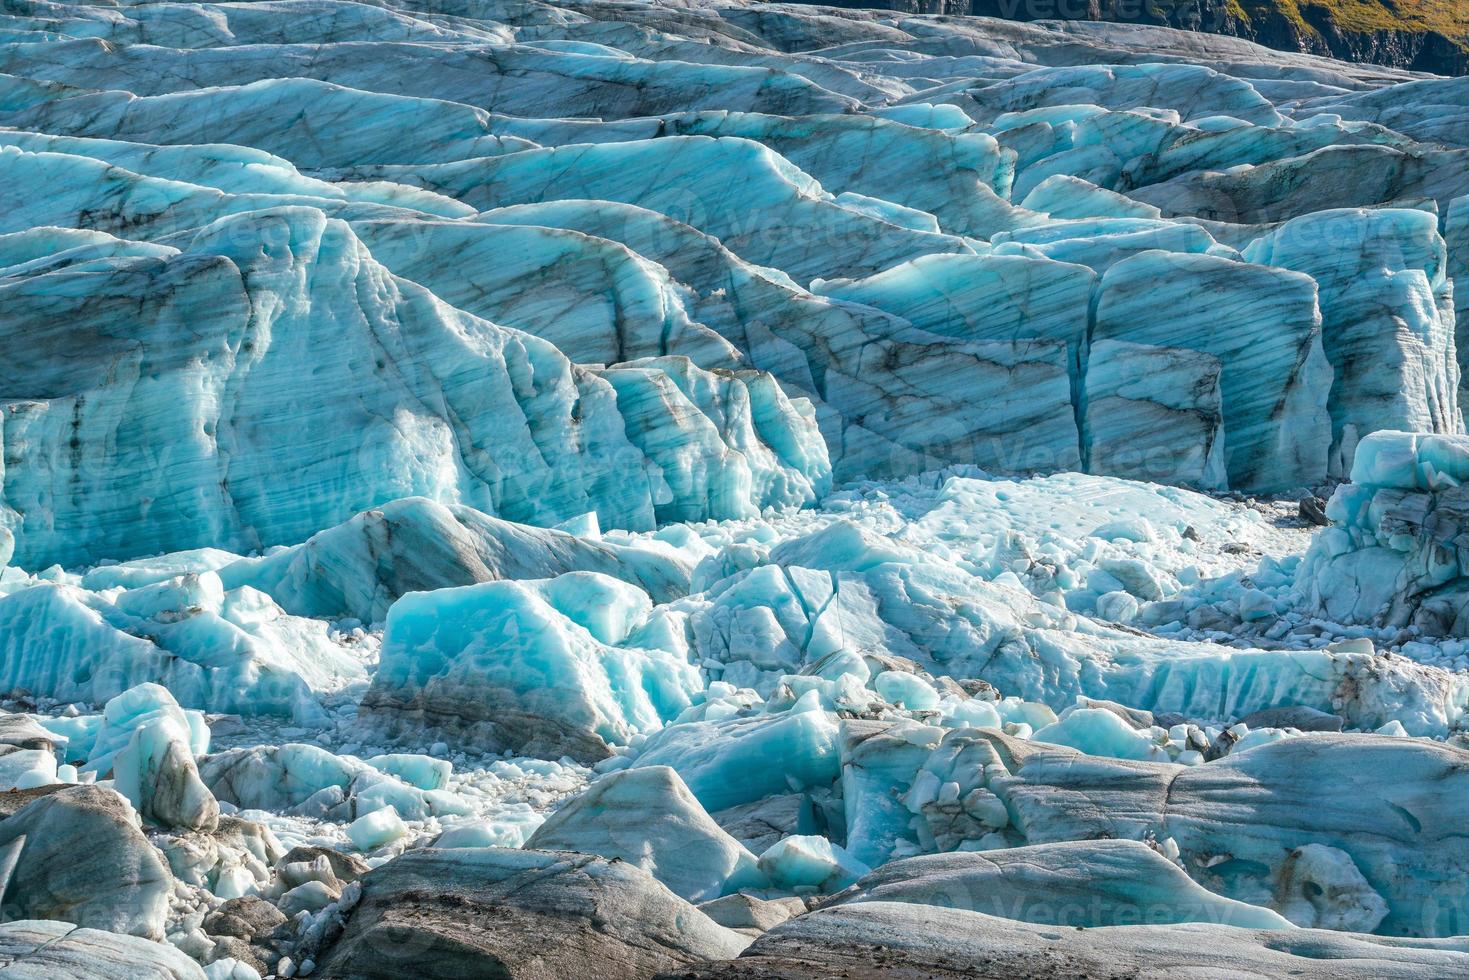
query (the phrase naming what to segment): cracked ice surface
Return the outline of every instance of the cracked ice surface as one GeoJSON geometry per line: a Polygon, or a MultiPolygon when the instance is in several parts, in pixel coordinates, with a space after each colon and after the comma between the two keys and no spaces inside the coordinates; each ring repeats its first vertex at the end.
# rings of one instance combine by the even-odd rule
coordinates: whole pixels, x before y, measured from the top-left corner
{"type": "MultiPolygon", "coordinates": [[[[1361,967],[1360,976],[1469,975],[1461,815],[1469,796],[1469,516],[1462,388],[1469,359],[1469,85],[1274,51],[1227,38],[1124,25],[1016,22],[747,2],[306,0],[92,5],[17,0],[0,22],[0,885],[7,907],[0,960],[171,976],[378,975],[380,955],[416,955],[436,916],[521,924],[468,932],[578,970],[567,912],[587,892],[604,968],[635,977],[731,955],[758,932],[749,970],[846,930],[927,948],[932,927],[975,938],[1060,924],[1106,928],[1106,970],[1169,949],[1221,975],[1361,967]]],[[[459,976],[486,972],[485,948],[431,954],[459,976]]],[[[741,977],[741,960],[699,968],[741,977]]]]}

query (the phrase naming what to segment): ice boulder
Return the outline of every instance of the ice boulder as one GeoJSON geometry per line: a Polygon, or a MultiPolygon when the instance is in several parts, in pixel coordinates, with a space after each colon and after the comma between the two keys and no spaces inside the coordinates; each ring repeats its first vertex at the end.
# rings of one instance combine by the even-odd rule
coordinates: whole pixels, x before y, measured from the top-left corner
{"type": "Polygon", "coordinates": [[[446,786],[454,768],[449,760],[414,753],[393,753],[373,757],[366,760],[367,764],[380,771],[395,776],[410,785],[422,790],[438,790],[446,786]]]}
{"type": "Polygon", "coordinates": [[[684,710],[704,684],[695,667],[668,651],[620,645],[635,621],[647,614],[651,604],[637,587],[588,571],[532,582],[496,582],[404,596],[389,611],[379,670],[363,702],[368,719],[391,732],[433,730],[482,748],[596,760],[637,734],[655,730],[684,710]]]}
{"type": "Polygon", "coordinates": [[[1317,533],[1296,575],[1296,589],[1308,609],[1331,622],[1385,627],[1413,626],[1428,636],[1461,636],[1469,623],[1469,556],[1461,542],[1469,516],[1469,438],[1381,430],[1365,437],[1358,446],[1349,484],[1339,486],[1325,509],[1333,525],[1317,533]]]}
{"type": "Polygon", "coordinates": [[[1168,755],[1150,736],[1147,730],[1140,731],[1127,723],[1116,713],[1102,708],[1082,707],[1068,712],[1056,722],[1034,731],[1033,738],[1037,741],[1070,746],[1092,756],[1161,761],[1171,761],[1168,755]]]}
{"type": "Polygon", "coordinates": [[[368,623],[384,622],[389,608],[401,595],[502,579],[541,579],[573,571],[597,571],[641,586],[657,601],[667,601],[687,593],[690,569],[673,553],[589,540],[563,532],[503,521],[463,505],[448,505],[417,497],[389,502],[318,533],[300,545],[279,549],[264,557],[241,559],[221,569],[221,579],[230,587],[247,584],[266,593],[295,615],[355,619],[368,623]]]}
{"type": "Polygon", "coordinates": [[[209,751],[210,730],[202,712],[182,708],[169,690],[157,684],[145,683],[129,689],[108,701],[103,709],[99,726],[93,736],[83,769],[104,776],[112,770],[117,756],[134,743],[135,734],[146,726],[158,723],[165,725],[168,732],[182,741],[184,750],[191,759],[209,751]]]}
{"type": "Polygon", "coordinates": [[[206,832],[214,830],[218,823],[219,811],[217,801],[200,779],[190,742],[190,733],[170,717],[158,717],[144,722],[134,729],[127,745],[112,757],[114,788],[133,804],[144,821],[169,828],[206,832]]]}
{"type": "Polygon", "coordinates": [[[648,766],[606,774],[551,815],[524,844],[530,849],[576,851],[625,860],[642,868],[678,895],[693,902],[707,901],[743,887],[758,887],[764,883],[753,855],[714,822],[675,771],[666,766],[648,766]]]}
{"type": "Polygon", "coordinates": [[[717,811],[792,790],[831,785],[839,776],[838,727],[834,716],[820,708],[819,702],[804,702],[787,711],[716,720],[692,721],[667,727],[646,739],[635,760],[634,766],[667,766],[675,770],[706,810],[717,811]],[[740,779],[730,779],[730,772],[741,773],[740,779]]]}
{"type": "Polygon", "coordinates": [[[1289,928],[1290,922],[1275,911],[1217,896],[1190,879],[1183,870],[1145,843],[1133,840],[1099,840],[1054,843],[992,850],[984,853],[958,852],[905,858],[885,864],[836,898],[835,903],[876,901],[909,903],[972,911],[1026,922],[1076,928],[1197,922],[1258,929],[1289,928]]]}
{"type": "Polygon", "coordinates": [[[27,789],[58,783],[58,760],[64,762],[68,757],[70,738],[47,727],[35,716],[27,714],[0,714],[0,790],[27,789]]]}
{"type": "Polygon", "coordinates": [[[811,835],[793,835],[782,839],[769,847],[760,855],[758,867],[775,888],[794,891],[835,892],[851,884],[871,870],[867,866],[850,855],[840,846],[823,837],[811,835]]]}
{"type": "Polygon", "coordinates": [[[365,852],[374,850],[405,836],[409,831],[396,811],[389,806],[363,815],[351,823],[346,830],[347,836],[358,849],[365,852]]]}
{"type": "Polygon", "coordinates": [[[67,787],[25,803],[0,821],[0,850],[19,849],[6,858],[12,864],[5,900],[16,917],[59,920],[86,927],[162,940],[175,881],[163,857],[137,828],[137,816],[125,798],[110,789],[96,786],[67,787]]]}
{"type": "Polygon", "coordinates": [[[1297,925],[1357,932],[1373,932],[1388,913],[1387,903],[1364,877],[1349,854],[1337,848],[1313,843],[1295,849],[1287,860],[1278,894],[1283,914],[1297,925]]]}
{"type": "Polygon", "coordinates": [[[0,690],[24,690],[63,701],[104,702],[140,684],[152,682],[168,689],[180,702],[191,707],[249,715],[290,715],[315,705],[318,694],[366,679],[361,663],[329,638],[325,624],[287,615],[264,594],[248,587],[226,591],[215,571],[187,574],[131,589],[94,591],[69,584],[42,581],[0,598],[0,690]]]}

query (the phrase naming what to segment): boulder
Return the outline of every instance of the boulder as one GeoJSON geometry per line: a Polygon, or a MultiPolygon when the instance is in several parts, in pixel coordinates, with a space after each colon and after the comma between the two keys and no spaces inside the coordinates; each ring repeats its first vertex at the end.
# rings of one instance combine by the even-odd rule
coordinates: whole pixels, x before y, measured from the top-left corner
{"type": "Polygon", "coordinates": [[[4,897],[9,914],[24,918],[62,920],[86,927],[158,939],[162,939],[174,880],[167,863],[137,827],[137,817],[124,798],[110,789],[84,784],[36,798],[0,823],[0,848],[24,839],[4,897]]]}
{"type": "Polygon", "coordinates": [[[585,855],[496,848],[412,850],[361,879],[361,898],[340,939],[317,957],[318,975],[324,978],[399,978],[409,975],[429,980],[482,976],[522,980],[577,980],[610,977],[632,980],[706,960],[734,957],[744,946],[747,938],[718,925],[643,871],[626,862],[585,855]]]}

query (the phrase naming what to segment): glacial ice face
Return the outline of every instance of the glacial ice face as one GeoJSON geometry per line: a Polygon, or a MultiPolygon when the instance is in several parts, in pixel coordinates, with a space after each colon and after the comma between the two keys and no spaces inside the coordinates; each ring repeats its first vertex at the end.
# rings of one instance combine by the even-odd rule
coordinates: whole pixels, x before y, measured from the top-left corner
{"type": "Polygon", "coordinates": [[[1200,350],[1219,358],[1226,470],[1231,484],[1276,489],[1318,483],[1326,474],[1329,421],[1326,410],[1332,370],[1323,351],[1316,283],[1303,275],[1206,255],[1145,252],[1112,265],[1100,282],[1094,338],[1200,350]]]}
{"type": "MultiPolygon", "coordinates": [[[[17,189],[38,173],[67,173],[67,195],[15,196],[12,227],[79,224],[135,237],[175,236],[177,246],[218,215],[284,204],[308,205],[352,222],[379,262],[473,313],[550,338],[576,361],[684,353],[705,369],[752,364],[811,400],[838,474],[872,476],[958,462],[1012,470],[1088,465],[1107,473],[1108,446],[1092,447],[1076,336],[1117,329],[1092,313],[1110,305],[1097,291],[1051,296],[1056,261],[1088,264],[1100,275],[1139,250],[1238,257],[1196,224],[1157,219],[1158,208],[1128,197],[1204,171],[1254,183],[1239,166],[1281,163],[1310,174],[1318,150],[1403,152],[1412,139],[1366,122],[1342,122],[1314,105],[1299,124],[1269,102],[1279,85],[1255,69],[1233,76],[1227,66],[1113,64],[1016,70],[1019,43],[1056,58],[1041,34],[993,51],[962,29],[911,64],[858,47],[824,60],[695,46],[667,35],[552,17],[557,26],[509,27],[521,13],[479,28],[322,2],[321,37],[283,40],[268,8],[223,11],[207,25],[144,5],[129,14],[58,19],[82,33],[52,45],[46,70],[27,61],[46,44],[13,44],[4,163],[17,189]],[[1038,261],[1033,280],[1006,287],[1037,331],[1018,348],[931,337],[926,319],[819,311],[786,282],[769,289],[708,284],[644,234],[589,228],[595,242],[545,231],[487,232],[416,220],[524,202],[531,211],[556,198],[629,202],[690,223],[749,261],[790,272],[799,282],[888,275],[918,259],[986,252],[982,237],[1007,261],[1038,261]],[[679,65],[702,60],[699,92],[720,85],[719,105],[708,109],[666,87],[679,65]],[[1070,390],[1062,388],[1039,306],[1068,321],[1070,390]],[[923,103],[879,107],[915,93],[918,79],[962,82],[969,70],[992,85],[930,92],[923,103]],[[429,37],[442,44],[389,86],[379,74],[429,37]],[[576,119],[553,119],[570,77],[581,101],[576,119]],[[1043,383],[1046,399],[1027,404],[1010,393],[1043,383]],[[556,279],[555,290],[522,282],[534,270],[556,279]],[[984,400],[954,397],[966,386],[992,393],[984,400]],[[955,61],[946,46],[987,51],[955,61]],[[652,169],[661,176],[653,190],[636,175],[652,169]],[[258,119],[289,117],[291,125],[260,127],[258,119]],[[621,85],[643,76],[632,101],[621,85]],[[476,91],[488,65],[497,82],[476,91]],[[1026,440],[1033,452],[995,449],[1026,440]],[[44,80],[66,66],[65,84],[44,80]],[[857,100],[878,111],[850,113],[857,100]]],[[[1387,316],[1438,322],[1386,347],[1417,344],[1413,385],[1424,394],[1368,422],[1455,431],[1460,427],[1441,313],[1428,316],[1416,288],[1401,276],[1387,316]]],[[[1236,367],[1224,365],[1224,439],[1234,485],[1286,488],[1319,475],[1315,450],[1264,438],[1262,464],[1252,464],[1259,422],[1230,382],[1236,367]]],[[[1316,442],[1320,377],[1298,379],[1278,414],[1316,442]]],[[[1341,422],[1388,376],[1333,383],[1331,413],[1341,422]]],[[[1221,439],[1181,425],[1173,452],[1207,459],[1221,439]]],[[[274,536],[247,519],[231,547],[302,539],[321,524],[274,536]]],[[[1269,229],[1213,222],[1206,227],[1240,249],[1269,229]]],[[[1002,312],[957,296],[960,318],[978,324],[1002,312]]],[[[388,498],[365,487],[329,520],[388,498]]],[[[1245,192],[1230,188],[1229,220],[1251,220],[1245,192]]],[[[1331,467],[1350,463],[1339,434],[1327,451],[1331,467]]],[[[602,512],[603,524],[638,526],[639,518],[602,512]]],[[[1449,180],[1430,188],[1447,213],[1449,180]]],[[[1169,213],[1215,215],[1189,203],[1169,213]]],[[[438,450],[420,468],[448,467],[438,450]]],[[[112,549],[63,561],[125,555],[112,549]]],[[[1426,235],[1452,237],[1453,220],[1426,235]]],[[[459,490],[458,500],[500,513],[459,490]]],[[[1153,475],[1175,478],[1167,462],[1153,475]]]]}
{"type": "Polygon", "coordinates": [[[1384,429],[1430,432],[1453,431],[1451,420],[1459,417],[1457,363],[1451,355],[1454,321],[1451,286],[1446,269],[1446,249],[1434,213],[1418,210],[1323,211],[1291,220],[1250,245],[1243,253],[1251,261],[1307,272],[1317,281],[1321,307],[1323,348],[1334,370],[1331,404],[1333,431],[1332,473],[1342,476],[1351,471],[1352,451],[1359,434],[1384,429]]]}
{"type": "Polygon", "coordinates": [[[597,509],[611,526],[649,527],[657,517],[744,517],[764,505],[809,502],[826,479],[826,460],[810,419],[778,390],[734,375],[708,376],[688,366],[682,387],[661,370],[629,368],[599,374],[579,368],[549,344],[457,311],[376,263],[349,226],[316,210],[293,208],[224,219],[193,236],[186,250],[165,258],[136,256],[95,274],[73,268],[47,269],[6,280],[6,389],[21,395],[5,412],[5,523],[18,534],[17,561],[35,567],[212,544],[238,551],[296,541],[359,510],[403,496],[428,496],[523,520],[551,523],[597,509]],[[278,462],[291,459],[285,480],[278,462]]]}

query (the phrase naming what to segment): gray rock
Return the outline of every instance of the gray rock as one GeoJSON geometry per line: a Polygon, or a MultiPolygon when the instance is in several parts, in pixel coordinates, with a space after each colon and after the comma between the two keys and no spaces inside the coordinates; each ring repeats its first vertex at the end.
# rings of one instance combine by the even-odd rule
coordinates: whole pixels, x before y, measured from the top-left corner
{"type": "Polygon", "coordinates": [[[18,860],[4,895],[8,912],[22,918],[62,920],[86,927],[161,940],[174,881],[166,862],[135,825],[135,815],[125,799],[110,789],[87,785],[70,787],[33,800],[0,823],[0,848],[24,837],[18,860]]]}
{"type": "Polygon", "coordinates": [[[270,902],[256,896],[243,896],[225,902],[206,916],[203,921],[203,929],[213,936],[230,937],[248,941],[270,934],[289,920],[270,902]]]}
{"type": "Polygon", "coordinates": [[[225,959],[232,959],[250,966],[263,976],[269,972],[271,961],[261,955],[262,951],[243,939],[227,936],[217,938],[213,949],[207,957],[208,962],[212,963],[225,959]]]}
{"type": "Polygon", "coordinates": [[[495,848],[413,850],[370,873],[359,882],[363,894],[340,939],[317,957],[317,975],[326,978],[399,978],[410,975],[426,980],[495,977],[516,980],[575,980],[612,977],[631,980],[696,962],[736,955],[747,939],[717,924],[644,872],[627,863],[585,855],[495,848]]]}
{"type": "Polygon", "coordinates": [[[1317,526],[1330,526],[1330,521],[1325,512],[1326,502],[1321,498],[1313,495],[1303,498],[1298,505],[1298,517],[1305,522],[1317,526]]]}
{"type": "Polygon", "coordinates": [[[194,961],[174,947],[132,936],[79,927],[66,922],[31,920],[0,923],[0,975],[10,980],[169,980],[204,980],[205,973],[194,961]]]}
{"type": "Polygon", "coordinates": [[[756,854],[761,853],[781,838],[792,834],[813,832],[814,828],[802,826],[812,822],[810,802],[803,794],[785,794],[765,798],[715,812],[711,816],[725,831],[756,854]]]}
{"type": "Polygon", "coordinates": [[[1297,980],[1416,980],[1422,976],[1469,976],[1469,956],[1456,941],[1407,941],[1315,930],[1254,930],[1206,924],[1068,928],[1022,923],[972,912],[919,905],[874,902],[839,906],[796,918],[757,938],[740,958],[662,974],[662,980],[804,980],[839,977],[849,980],[1042,980],[1187,976],[1193,980],[1234,980],[1241,977],[1291,977],[1297,980]]]}
{"type": "Polygon", "coordinates": [[[360,858],[329,848],[310,845],[299,845],[294,847],[276,862],[277,871],[291,864],[309,863],[319,858],[325,858],[329,864],[332,872],[339,881],[346,884],[357,880],[370,871],[370,866],[360,858]]]}
{"type": "Polygon", "coordinates": [[[67,788],[66,784],[57,783],[33,788],[0,792],[0,820],[8,818],[33,801],[53,794],[67,788]]]}

